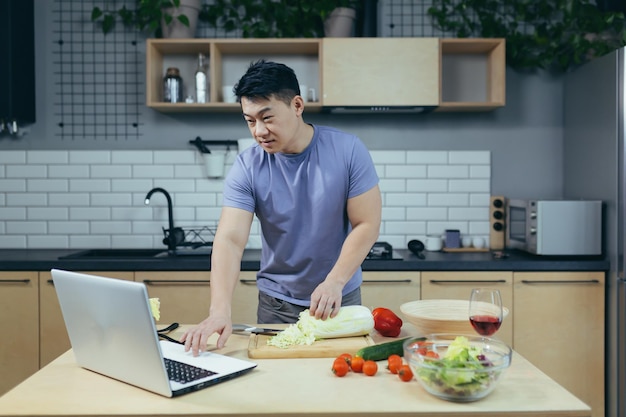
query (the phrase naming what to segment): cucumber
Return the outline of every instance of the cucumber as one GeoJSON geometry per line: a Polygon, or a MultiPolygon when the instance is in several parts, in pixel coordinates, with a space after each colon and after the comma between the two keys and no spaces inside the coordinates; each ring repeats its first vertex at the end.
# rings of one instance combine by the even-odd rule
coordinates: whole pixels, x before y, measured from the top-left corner
{"type": "MultiPolygon", "coordinates": [[[[410,337],[400,339],[366,347],[360,349],[356,352],[355,356],[361,357],[365,360],[371,360],[376,361],[385,360],[394,353],[403,357],[403,345],[406,340],[410,339],[410,337]]],[[[421,341],[426,340],[426,337],[414,339],[417,341],[421,341]]]]}

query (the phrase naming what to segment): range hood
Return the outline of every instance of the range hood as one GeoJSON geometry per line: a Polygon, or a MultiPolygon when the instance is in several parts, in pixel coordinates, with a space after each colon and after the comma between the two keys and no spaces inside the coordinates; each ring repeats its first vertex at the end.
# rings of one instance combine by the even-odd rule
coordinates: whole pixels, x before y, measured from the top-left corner
{"type": "Polygon", "coordinates": [[[413,113],[411,114],[429,113],[435,110],[438,106],[419,106],[414,106],[326,106],[322,108],[324,112],[339,114],[352,114],[375,113],[413,113]]]}

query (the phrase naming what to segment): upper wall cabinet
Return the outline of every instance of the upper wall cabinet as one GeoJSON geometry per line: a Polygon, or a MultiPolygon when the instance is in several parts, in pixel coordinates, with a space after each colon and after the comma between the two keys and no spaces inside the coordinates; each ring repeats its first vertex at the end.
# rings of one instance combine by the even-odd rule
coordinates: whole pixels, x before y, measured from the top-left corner
{"type": "Polygon", "coordinates": [[[440,67],[439,52],[439,39],[433,38],[324,38],[322,48],[322,102],[324,106],[353,108],[358,107],[388,107],[439,106],[440,67]]]}
{"type": "Polygon", "coordinates": [[[146,54],[146,106],[162,112],[240,112],[240,104],[229,102],[226,96],[251,63],[259,59],[273,60],[284,63],[294,69],[301,84],[301,90],[307,90],[307,111],[314,112],[337,109],[370,109],[389,112],[425,109],[440,111],[488,111],[505,105],[505,46],[504,39],[378,38],[271,39],[148,39],[146,54]],[[163,81],[167,69],[172,67],[178,68],[183,86],[183,103],[164,102],[163,81]],[[209,82],[209,103],[195,103],[194,73],[198,65],[198,56],[201,52],[205,57],[209,82]]]}

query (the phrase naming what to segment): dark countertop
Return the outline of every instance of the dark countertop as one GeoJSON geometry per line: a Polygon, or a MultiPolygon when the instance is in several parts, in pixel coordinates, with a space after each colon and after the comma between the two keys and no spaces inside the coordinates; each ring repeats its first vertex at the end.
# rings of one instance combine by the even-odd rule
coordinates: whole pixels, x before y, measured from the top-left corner
{"type": "MultiPolygon", "coordinates": [[[[609,271],[609,261],[604,257],[554,257],[536,256],[517,251],[508,252],[508,257],[497,259],[491,252],[461,253],[425,252],[425,259],[421,260],[407,250],[397,250],[404,260],[365,260],[362,266],[364,271],[609,271]]],[[[88,271],[187,271],[210,270],[210,256],[181,256],[152,258],[98,259],[58,259],[62,257],[81,251],[80,249],[65,249],[61,250],[43,249],[0,249],[0,271],[45,271],[53,268],[88,271]]],[[[246,250],[242,262],[242,270],[258,270],[259,266],[260,250],[246,250]]]]}

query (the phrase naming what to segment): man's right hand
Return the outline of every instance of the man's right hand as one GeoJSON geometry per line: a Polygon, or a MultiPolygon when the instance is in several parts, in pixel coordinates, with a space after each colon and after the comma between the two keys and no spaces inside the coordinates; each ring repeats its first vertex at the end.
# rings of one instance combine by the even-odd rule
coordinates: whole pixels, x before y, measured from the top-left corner
{"type": "Polygon", "coordinates": [[[187,331],[181,336],[180,341],[184,343],[186,352],[192,351],[193,356],[197,356],[202,352],[206,350],[208,338],[214,333],[218,333],[219,335],[216,346],[219,350],[224,347],[228,338],[232,333],[232,322],[229,316],[210,316],[197,325],[187,331]]]}

